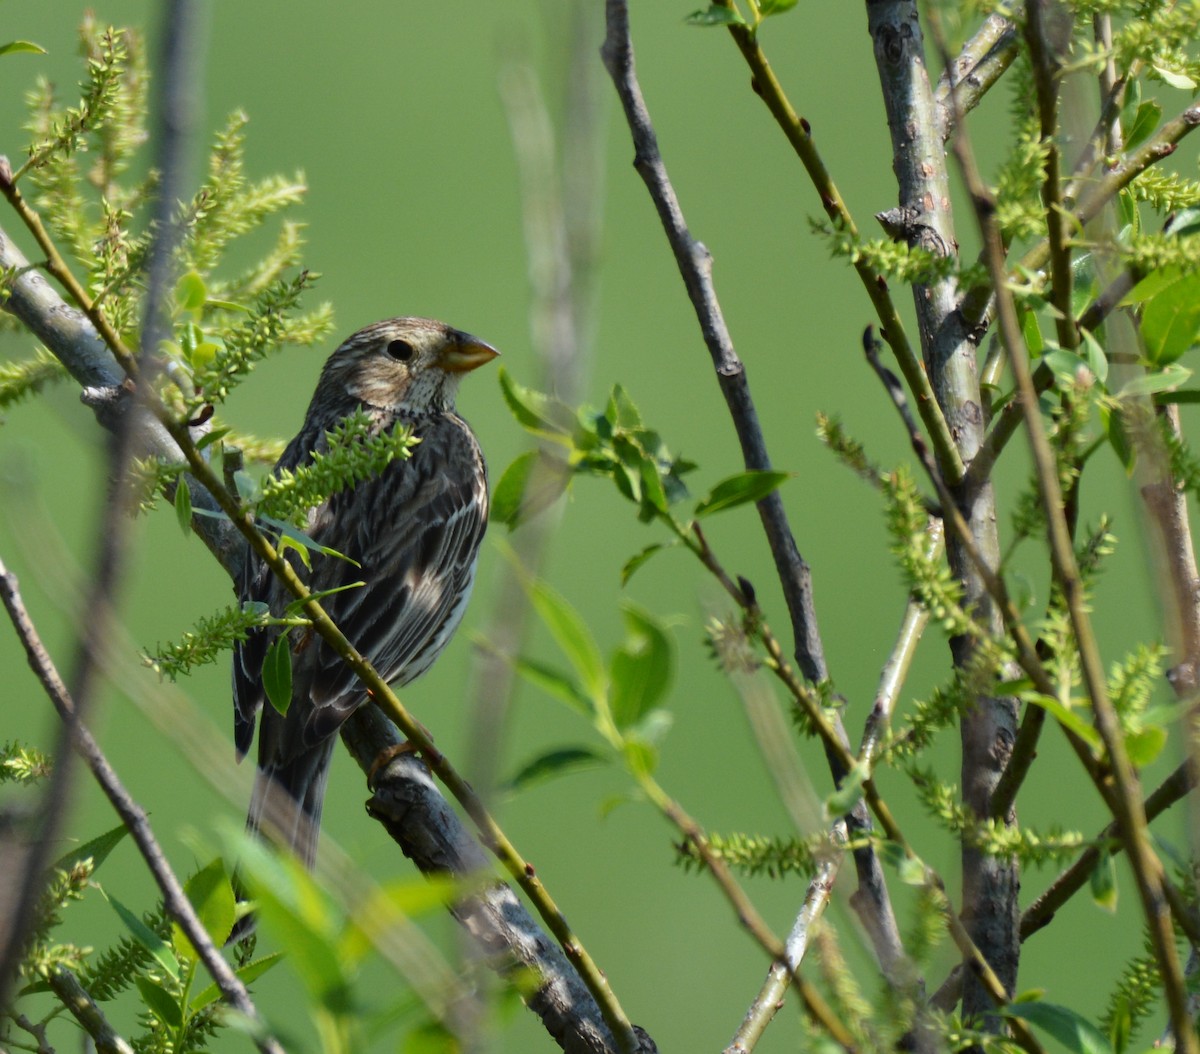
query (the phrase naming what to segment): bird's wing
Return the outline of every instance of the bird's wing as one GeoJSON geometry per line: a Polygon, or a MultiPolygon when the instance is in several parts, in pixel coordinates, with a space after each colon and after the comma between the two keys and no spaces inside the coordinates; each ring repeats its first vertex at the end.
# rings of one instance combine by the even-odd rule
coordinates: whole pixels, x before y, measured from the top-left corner
{"type": "MultiPolygon", "coordinates": [[[[451,420],[438,430],[426,432],[410,460],[393,463],[386,472],[345,496],[356,506],[357,515],[347,517],[345,508],[331,519],[346,524],[350,533],[340,551],[355,558],[362,567],[324,557],[314,573],[313,589],[328,589],[362,580],[367,585],[333,594],[325,601],[326,609],[348,638],[386,680],[407,683],[423,672],[439,653],[460,620],[473,584],[476,555],[486,524],[488,504],[486,481],[477,445],[462,423],[451,420]]],[[[303,738],[311,742],[330,735],[361,700],[361,688],[349,667],[321,642],[311,687],[313,709],[303,738]]],[[[320,541],[339,549],[327,534],[320,541]]]]}

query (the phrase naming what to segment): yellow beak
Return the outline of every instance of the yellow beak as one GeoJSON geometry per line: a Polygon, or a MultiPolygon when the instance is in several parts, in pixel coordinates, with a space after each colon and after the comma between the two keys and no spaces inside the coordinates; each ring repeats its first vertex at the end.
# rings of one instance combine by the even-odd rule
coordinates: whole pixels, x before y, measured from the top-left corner
{"type": "Polygon", "coordinates": [[[439,356],[438,365],[447,372],[465,372],[473,370],[489,362],[501,353],[488,344],[468,334],[457,331],[453,331],[439,356]]]}

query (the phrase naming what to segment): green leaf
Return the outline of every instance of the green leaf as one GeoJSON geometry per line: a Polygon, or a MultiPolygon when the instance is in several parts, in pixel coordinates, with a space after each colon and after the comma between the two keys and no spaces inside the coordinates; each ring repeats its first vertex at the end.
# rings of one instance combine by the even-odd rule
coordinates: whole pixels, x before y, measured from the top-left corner
{"type": "Polygon", "coordinates": [[[618,728],[624,730],[635,724],[659,702],[665,694],[673,678],[673,657],[671,640],[662,624],[649,613],[627,602],[622,608],[627,631],[625,640],[613,656],[610,665],[611,700],[612,716],[618,728]]]}
{"type": "Polygon", "coordinates": [[[97,870],[111,852],[129,833],[129,829],[122,824],[68,852],[61,857],[52,865],[52,869],[68,872],[83,861],[90,858],[93,863],[93,871],[97,870]]]}
{"type": "Polygon", "coordinates": [[[881,846],[881,854],[885,862],[891,865],[896,871],[899,878],[906,884],[914,886],[923,885],[925,881],[925,866],[919,858],[911,854],[899,843],[892,841],[884,841],[881,846]]]}
{"type": "Polygon", "coordinates": [[[593,699],[603,698],[607,690],[607,677],[599,649],[586,624],[576,610],[559,594],[542,581],[533,581],[529,586],[530,599],[539,616],[579,677],[585,693],[593,699]]]}
{"type": "Polygon", "coordinates": [[[1034,692],[1023,696],[1027,702],[1041,707],[1054,717],[1066,728],[1074,732],[1094,749],[1100,749],[1102,742],[1096,729],[1083,717],[1081,712],[1066,706],[1059,700],[1034,692]]]}
{"type": "Polygon", "coordinates": [[[1156,365],[1164,365],[1175,361],[1195,343],[1200,332],[1200,272],[1182,276],[1145,303],[1142,316],[1141,330],[1149,360],[1156,365]]]}
{"type": "Polygon", "coordinates": [[[286,629],[276,637],[269,648],[264,659],[262,670],[262,680],[265,693],[272,706],[282,715],[286,715],[291,703],[292,693],[292,677],[291,652],[286,629]]]}
{"type": "MultiPolygon", "coordinates": [[[[192,876],[185,886],[185,892],[209,937],[218,948],[223,945],[231,933],[236,918],[236,899],[222,860],[218,858],[192,876]]],[[[177,923],[173,923],[173,943],[176,951],[181,957],[196,961],[199,957],[192,944],[177,923]]]]}
{"type": "Polygon", "coordinates": [[[763,18],[782,14],[796,6],[798,0],[759,0],[759,11],[763,18]]]}
{"type": "MultiPolygon", "coordinates": [[[[247,986],[283,960],[283,953],[277,951],[260,958],[253,960],[234,972],[247,986]]],[[[193,1013],[223,998],[223,994],[215,982],[206,987],[191,1000],[189,1007],[193,1013]]]]}
{"type": "Polygon", "coordinates": [[[564,702],[573,709],[590,719],[594,719],[596,712],[595,704],[584,692],[579,684],[560,672],[533,660],[519,657],[515,663],[516,669],[526,680],[564,702]]]}
{"type": "Polygon", "coordinates": [[[178,305],[183,311],[198,312],[203,308],[207,298],[207,290],[205,282],[199,273],[192,271],[181,276],[176,284],[175,293],[175,298],[178,305]]]}
{"type": "Polygon", "coordinates": [[[191,535],[192,504],[189,486],[185,477],[181,474],[177,480],[174,504],[175,511],[178,523],[186,536],[191,535]]]}
{"type": "Polygon", "coordinates": [[[200,437],[195,443],[197,450],[202,450],[228,435],[231,430],[228,426],[225,426],[212,429],[200,437]]]}
{"type": "Polygon", "coordinates": [[[169,1028],[178,1029],[183,1023],[182,1011],[175,998],[160,985],[145,975],[137,975],[134,980],[147,1008],[169,1028]]]}
{"type": "Polygon", "coordinates": [[[1170,70],[1158,64],[1153,64],[1152,68],[1161,78],[1167,84],[1180,90],[1193,91],[1197,86],[1195,81],[1189,76],[1180,72],[1170,70]]]}
{"type": "Polygon", "coordinates": [[[0,46],[0,55],[22,53],[46,54],[45,49],[33,42],[22,40],[15,40],[0,46]]]}
{"type": "Polygon", "coordinates": [[[746,25],[744,18],[735,10],[711,5],[708,9],[695,12],[686,17],[685,22],[689,25],[705,27],[729,25],[731,24],[746,25]]]}
{"type": "Polygon", "coordinates": [[[168,944],[148,927],[145,923],[119,901],[105,891],[101,891],[106,899],[140,945],[150,952],[163,968],[174,978],[179,977],[179,963],[168,944]]]}
{"type": "Polygon", "coordinates": [[[352,1006],[349,980],[343,961],[337,952],[337,942],[345,923],[327,896],[299,861],[287,854],[280,854],[230,822],[220,826],[227,856],[238,859],[238,873],[255,901],[261,924],[280,945],[312,998],[334,1015],[344,1015],[352,1006]]]}
{"type": "Polygon", "coordinates": [[[499,370],[499,380],[504,398],[515,418],[522,427],[535,434],[569,445],[574,420],[568,408],[540,392],[523,386],[516,382],[502,366],[499,370]]]}
{"type": "Polygon", "coordinates": [[[870,766],[861,760],[854,764],[833,793],[825,799],[826,814],[832,817],[847,815],[862,797],[862,787],[870,772],[870,766]]]}
{"type": "Polygon", "coordinates": [[[1153,395],[1168,392],[1172,392],[1191,378],[1193,371],[1174,362],[1157,370],[1148,371],[1142,375],[1134,378],[1124,385],[1116,395],[1117,399],[1153,395]]]}
{"type": "Polygon", "coordinates": [[[525,763],[508,782],[506,789],[512,792],[523,791],[534,785],[548,781],[559,776],[585,768],[591,768],[610,763],[609,758],[588,747],[564,747],[551,750],[536,756],[525,763]]]}
{"type": "Polygon", "coordinates": [[[998,1008],[998,1012],[1007,1017],[1020,1019],[1028,1022],[1049,1035],[1073,1054],[1113,1054],[1107,1038],[1090,1021],[1069,1008],[1044,1002],[1022,1002],[998,1008]]]}
{"type": "Polygon", "coordinates": [[[492,494],[490,520],[504,524],[511,530],[550,506],[565,492],[572,477],[572,469],[560,458],[553,457],[541,451],[533,450],[518,456],[507,468],[496,485],[492,494]]]}
{"type": "Polygon", "coordinates": [[[1045,347],[1045,342],[1040,329],[1040,324],[1037,314],[1033,310],[1023,309],[1021,313],[1021,326],[1023,335],[1030,357],[1036,358],[1041,355],[1045,347]]]}
{"type": "Polygon", "coordinates": [[[747,471],[727,478],[716,485],[696,506],[694,514],[697,519],[749,502],[756,502],[764,498],[791,477],[791,473],[772,471],[747,471]]]}
{"type": "Polygon", "coordinates": [[[1140,103],[1134,116],[1125,133],[1125,149],[1129,151],[1144,141],[1153,133],[1162,117],[1163,110],[1161,105],[1155,101],[1151,100],[1140,103]]]}
{"type": "Polygon", "coordinates": [[[1110,913],[1115,914],[1117,906],[1118,892],[1116,877],[1116,864],[1109,850],[1105,847],[1100,850],[1099,856],[1090,876],[1090,882],[1093,901],[1100,907],[1110,913]]]}
{"type": "Polygon", "coordinates": [[[1125,738],[1125,746],[1130,761],[1134,766],[1141,768],[1152,763],[1160,754],[1167,742],[1167,731],[1163,726],[1154,725],[1129,734],[1125,738]]]}
{"type": "Polygon", "coordinates": [[[621,586],[626,585],[634,573],[654,555],[658,552],[681,544],[677,538],[668,542],[651,544],[629,559],[623,566],[621,572],[621,586]]]}

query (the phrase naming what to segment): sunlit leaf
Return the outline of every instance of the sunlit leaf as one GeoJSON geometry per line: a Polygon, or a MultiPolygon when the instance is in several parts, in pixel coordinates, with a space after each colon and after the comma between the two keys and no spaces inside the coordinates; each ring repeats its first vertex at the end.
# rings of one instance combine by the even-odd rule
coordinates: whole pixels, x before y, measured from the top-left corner
{"type": "Polygon", "coordinates": [[[1155,101],[1151,100],[1139,104],[1134,116],[1125,133],[1125,150],[1131,150],[1147,139],[1155,131],[1162,116],[1163,110],[1161,105],[1155,101]]]}
{"type": "Polygon", "coordinates": [[[145,975],[137,975],[134,979],[139,992],[148,1009],[168,1027],[178,1029],[183,1021],[182,1011],[174,996],[169,993],[159,984],[145,975]]]}
{"type": "Polygon", "coordinates": [[[511,530],[550,506],[565,492],[572,476],[571,468],[560,458],[555,458],[534,449],[518,456],[506,469],[492,492],[490,519],[504,524],[511,530]]]}
{"type": "Polygon", "coordinates": [[[614,654],[610,666],[612,716],[619,729],[625,729],[637,722],[663,698],[673,677],[673,651],[670,638],[662,624],[649,613],[631,604],[625,604],[623,611],[626,628],[626,638],[614,654]]]}
{"type": "Polygon", "coordinates": [[[1067,707],[1059,700],[1036,693],[1031,693],[1025,697],[1027,702],[1041,707],[1068,729],[1076,734],[1095,749],[1099,749],[1102,744],[1099,734],[1093,726],[1086,720],[1081,711],[1067,707]]]}
{"type": "Polygon", "coordinates": [[[531,432],[564,443],[569,443],[574,420],[569,408],[533,389],[524,387],[514,380],[502,366],[499,371],[499,380],[504,398],[515,418],[522,427],[531,432]]]}
{"type": "Polygon", "coordinates": [[[1194,273],[1182,276],[1147,301],[1143,309],[1141,331],[1149,361],[1159,365],[1164,365],[1175,361],[1195,343],[1200,332],[1200,274],[1194,273]]]}
{"type": "Polygon", "coordinates": [[[758,502],[791,477],[790,473],[775,471],[746,471],[727,478],[718,483],[696,506],[694,514],[698,519],[749,502],[758,502]]]}
{"type": "Polygon", "coordinates": [[[1073,1054],[1112,1054],[1112,1049],[1106,1037],[1086,1018],[1069,1008],[1044,1002],[1019,1002],[996,1009],[1002,1015],[1026,1021],[1052,1037],[1073,1054]]]}
{"type": "MultiPolygon", "coordinates": [[[[243,983],[248,985],[282,961],[283,953],[276,951],[250,962],[235,971],[236,975],[243,983]]],[[[189,1003],[189,1010],[195,1012],[223,998],[223,994],[216,983],[212,983],[195,995],[189,1003]]]]}
{"type": "Polygon", "coordinates": [[[1125,738],[1125,746],[1130,762],[1138,768],[1151,764],[1159,756],[1167,741],[1167,731],[1163,726],[1154,725],[1129,734],[1125,738]]]}
{"type": "MultiPolygon", "coordinates": [[[[221,947],[229,936],[234,925],[236,913],[236,899],[222,860],[218,858],[192,876],[185,885],[185,892],[206,932],[216,946],[221,947]]],[[[173,942],[176,952],[182,957],[193,960],[198,959],[198,955],[191,942],[177,923],[173,923],[173,942]]]]}
{"type": "Polygon", "coordinates": [[[39,45],[30,41],[20,40],[16,40],[0,45],[0,55],[23,53],[46,54],[47,52],[39,45]]]}
{"type": "Polygon", "coordinates": [[[81,845],[77,848],[69,851],[51,865],[52,869],[68,872],[84,860],[91,859],[93,863],[93,871],[97,870],[114,848],[129,834],[129,830],[125,825],[121,824],[81,845]]]}
{"type": "Polygon", "coordinates": [[[589,718],[594,718],[596,710],[594,702],[588,697],[579,684],[564,674],[536,661],[524,658],[518,658],[515,663],[515,668],[526,680],[559,699],[578,712],[589,718]]]}
{"type": "Polygon", "coordinates": [[[205,303],[207,296],[207,287],[201,275],[193,270],[180,277],[176,284],[175,293],[175,298],[178,305],[182,310],[193,312],[201,310],[205,303]]]}
{"type": "Polygon", "coordinates": [[[148,927],[145,923],[119,901],[105,891],[104,896],[138,943],[149,952],[172,977],[179,977],[179,963],[168,944],[148,927]]]}
{"type": "Polygon", "coordinates": [[[584,691],[593,698],[603,696],[607,688],[607,677],[599,649],[587,625],[577,611],[559,594],[543,582],[534,580],[529,587],[531,602],[546,627],[580,679],[584,691]]]}

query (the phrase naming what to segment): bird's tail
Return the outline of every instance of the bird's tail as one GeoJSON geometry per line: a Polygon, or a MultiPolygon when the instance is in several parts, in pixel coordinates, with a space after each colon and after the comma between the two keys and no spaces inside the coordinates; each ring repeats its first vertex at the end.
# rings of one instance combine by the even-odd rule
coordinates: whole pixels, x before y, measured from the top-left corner
{"type": "MultiPolygon", "coordinates": [[[[246,823],[247,831],[265,838],[277,846],[286,847],[310,870],[315,861],[325,790],[337,737],[333,736],[285,761],[259,762],[246,823]]],[[[237,924],[227,943],[236,942],[249,934],[254,926],[254,915],[245,915],[237,924]]]]}
{"type": "Polygon", "coordinates": [[[247,831],[260,833],[275,844],[288,847],[305,866],[311,869],[315,860],[324,796],[336,737],[331,737],[285,761],[260,762],[247,817],[247,831]]]}

